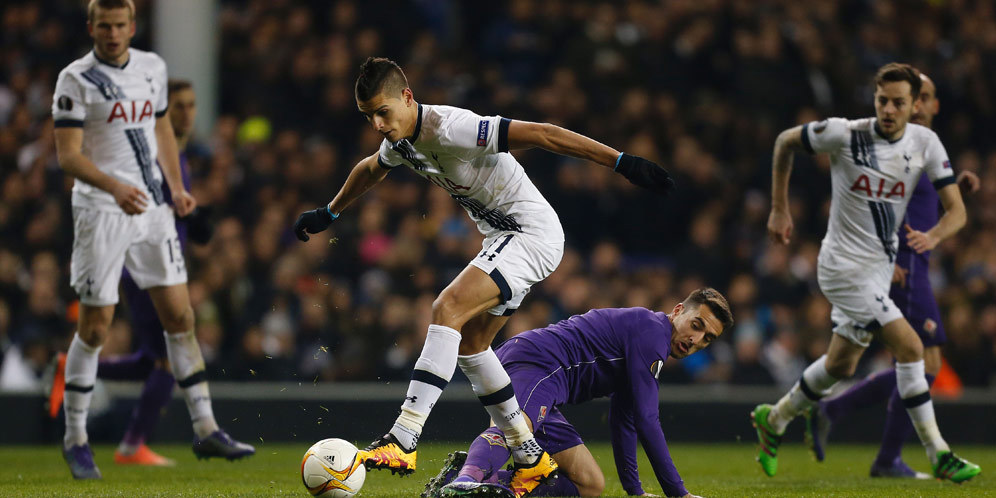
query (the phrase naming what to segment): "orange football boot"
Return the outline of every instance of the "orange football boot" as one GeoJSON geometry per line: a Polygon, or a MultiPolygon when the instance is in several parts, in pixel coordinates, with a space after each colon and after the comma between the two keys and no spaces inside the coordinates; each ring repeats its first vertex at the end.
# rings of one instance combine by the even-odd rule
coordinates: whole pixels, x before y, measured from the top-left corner
{"type": "Polygon", "coordinates": [[[121,465],[134,465],[171,467],[177,465],[174,460],[164,457],[154,452],[146,445],[142,443],[134,453],[130,455],[126,455],[120,452],[120,450],[116,450],[114,456],[114,463],[121,465]]]}

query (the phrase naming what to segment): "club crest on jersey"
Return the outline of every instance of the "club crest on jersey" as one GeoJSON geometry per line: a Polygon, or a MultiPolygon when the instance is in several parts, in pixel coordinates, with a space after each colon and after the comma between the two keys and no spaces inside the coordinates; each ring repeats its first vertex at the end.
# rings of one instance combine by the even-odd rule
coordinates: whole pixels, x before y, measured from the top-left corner
{"type": "Polygon", "coordinates": [[[655,361],[650,365],[650,370],[655,379],[659,377],[659,375],[662,370],[664,364],[664,360],[659,359],[655,361]]]}
{"type": "Polygon", "coordinates": [[[935,336],[937,329],[937,322],[930,318],[927,318],[924,323],[923,326],[924,331],[928,333],[931,337],[935,336]]]}
{"type": "Polygon", "coordinates": [[[547,410],[548,410],[547,406],[544,405],[540,407],[537,418],[536,423],[538,423],[544,420],[547,414],[547,410]]]}
{"type": "Polygon", "coordinates": [[[480,437],[486,440],[490,446],[498,446],[504,448],[508,448],[504,438],[501,435],[487,432],[480,434],[480,437]]]}
{"type": "Polygon", "coordinates": [[[479,123],[479,127],[477,137],[477,146],[487,146],[487,141],[489,125],[489,121],[485,120],[481,120],[479,123]]]}
{"type": "Polygon", "coordinates": [[[116,101],[106,122],[110,123],[118,119],[123,120],[127,123],[135,123],[140,122],[148,118],[154,117],[153,105],[148,100],[141,104],[135,101],[128,102],[116,101]],[[139,109],[139,104],[142,107],[139,109]]]}
{"type": "Polygon", "coordinates": [[[890,198],[894,196],[901,198],[905,197],[905,184],[901,181],[894,184],[890,188],[886,189],[886,181],[883,177],[878,180],[877,187],[874,191],[871,182],[867,175],[861,174],[849,189],[854,192],[863,192],[867,197],[890,198]]]}
{"type": "Polygon", "coordinates": [[[942,164],[943,168],[947,169],[951,169],[951,164],[949,160],[945,160],[942,164]]]}

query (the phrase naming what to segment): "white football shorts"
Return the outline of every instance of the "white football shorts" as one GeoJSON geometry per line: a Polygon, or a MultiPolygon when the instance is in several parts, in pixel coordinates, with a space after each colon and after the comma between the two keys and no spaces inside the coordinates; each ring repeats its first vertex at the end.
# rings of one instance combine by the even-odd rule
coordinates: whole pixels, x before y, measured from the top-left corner
{"type": "Polygon", "coordinates": [[[132,278],[141,289],[185,283],[187,279],[185,264],[175,226],[174,212],[171,206],[164,204],[150,208],[138,215],[128,215],[120,211],[116,212],[73,206],[74,237],[70,268],[71,284],[79,296],[81,303],[90,306],[105,306],[117,304],[119,300],[118,288],[123,268],[127,268],[132,278]]]}
{"type": "Polygon", "coordinates": [[[860,265],[849,262],[824,251],[820,253],[817,276],[820,289],[832,305],[831,318],[833,325],[833,332],[860,346],[868,347],[873,336],[872,332],[893,321],[903,317],[902,313],[889,297],[894,265],[890,263],[869,265],[860,265]]]}
{"type": "Polygon", "coordinates": [[[509,316],[519,307],[523,299],[533,285],[543,280],[557,268],[563,256],[564,248],[564,241],[548,241],[536,235],[517,232],[501,232],[485,239],[482,244],[483,251],[469,263],[491,276],[501,291],[500,304],[488,310],[492,315],[509,316]]]}

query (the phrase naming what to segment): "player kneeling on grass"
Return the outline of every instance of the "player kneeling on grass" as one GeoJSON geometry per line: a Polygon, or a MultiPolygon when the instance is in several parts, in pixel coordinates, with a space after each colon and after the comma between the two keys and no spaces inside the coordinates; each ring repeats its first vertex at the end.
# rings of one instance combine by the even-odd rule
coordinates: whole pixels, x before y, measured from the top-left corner
{"type": "MultiPolygon", "coordinates": [[[[714,289],[701,287],[676,306],[670,314],[640,308],[596,309],[543,328],[523,332],[503,344],[496,352],[511,379],[511,384],[538,442],[559,463],[559,470],[531,491],[528,496],[598,496],[606,486],[602,471],[575,429],[557,408],[564,404],[575,404],[606,396],[611,396],[610,426],[617,473],[628,495],[645,495],[637,469],[637,440],[641,441],[666,496],[694,496],[687,492],[670,456],[659,418],[657,377],[668,357],[680,359],[707,347],[734,323],[726,298],[714,289]]],[[[511,497],[520,494],[510,487],[510,472],[499,470],[511,456],[503,433],[493,425],[476,438],[467,452],[451,453],[439,474],[428,483],[422,497],[511,497]]]]}

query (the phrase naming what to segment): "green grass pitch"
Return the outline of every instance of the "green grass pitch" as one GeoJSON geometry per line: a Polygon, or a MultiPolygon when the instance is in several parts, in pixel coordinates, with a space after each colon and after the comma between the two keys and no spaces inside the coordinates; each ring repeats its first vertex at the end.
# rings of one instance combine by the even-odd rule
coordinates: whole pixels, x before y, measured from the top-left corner
{"type": "MultiPolygon", "coordinates": [[[[299,496],[308,497],[299,477],[300,460],[308,444],[257,444],[258,454],[248,460],[234,463],[216,460],[198,462],[187,445],[153,445],[155,450],[178,461],[176,468],[143,468],[115,466],[112,461],[113,446],[96,446],[96,460],[104,475],[103,481],[74,482],[56,446],[6,446],[0,450],[0,496],[299,496]]],[[[983,474],[962,486],[946,482],[873,479],[866,476],[876,449],[869,445],[832,445],[826,462],[820,464],[813,461],[801,445],[787,445],[781,450],[779,476],[766,478],[754,460],[754,444],[738,444],[673,444],[672,455],[690,492],[707,497],[881,497],[996,496],[996,453],[991,446],[959,446],[956,451],[983,466],[983,474]]],[[[383,471],[370,471],[359,497],[397,497],[418,496],[425,482],[434,475],[448,452],[467,444],[425,443],[419,446],[418,471],[411,477],[402,478],[383,471]]],[[[590,447],[606,475],[607,485],[604,496],[625,496],[614,470],[610,445],[597,442],[590,447]]],[[[918,446],[911,443],[904,456],[915,469],[928,471],[926,460],[918,446]]],[[[659,494],[660,489],[646,460],[641,453],[641,475],[647,492],[659,494]]]]}

